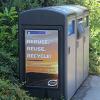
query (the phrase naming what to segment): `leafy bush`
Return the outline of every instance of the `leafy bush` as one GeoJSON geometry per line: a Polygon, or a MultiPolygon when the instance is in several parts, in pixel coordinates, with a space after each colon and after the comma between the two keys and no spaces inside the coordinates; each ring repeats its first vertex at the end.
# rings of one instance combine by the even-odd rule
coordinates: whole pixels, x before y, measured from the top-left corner
{"type": "Polygon", "coordinates": [[[13,6],[11,9],[5,8],[3,12],[0,12],[0,47],[5,50],[5,51],[9,53],[9,52],[13,54],[12,55],[16,57],[17,55],[18,57],[18,49],[17,38],[18,28],[17,27],[18,23],[17,25],[18,20],[18,16],[15,8],[13,6]]]}
{"type": "Polygon", "coordinates": [[[0,0],[1,10],[5,10],[4,9],[6,6],[9,10],[11,7],[15,7],[18,12],[20,11],[29,9],[39,7],[49,6],[56,5],[60,5],[64,3],[64,0],[2,0],[1,2],[0,0]]]}
{"type": "Polygon", "coordinates": [[[100,9],[99,6],[100,8],[100,3],[99,3],[96,1],[93,0],[89,1],[91,0],[86,0],[85,2],[84,0],[84,5],[87,6],[90,11],[90,73],[95,74],[100,74],[100,9]]]}
{"type": "Polygon", "coordinates": [[[15,7],[17,10],[18,11],[22,11],[23,10],[32,8],[41,6],[44,1],[45,0],[1,0],[0,3],[1,7],[1,11],[2,9],[3,11],[6,6],[9,10],[11,7],[15,7]]]}
{"type": "Polygon", "coordinates": [[[12,82],[16,82],[18,77],[18,69],[17,66],[18,68],[17,63],[18,62],[16,58],[12,57],[11,54],[3,51],[4,52],[0,51],[0,78],[3,78],[11,80],[12,82]]]}
{"type": "Polygon", "coordinates": [[[0,12],[0,77],[7,78],[5,79],[10,79],[11,81],[15,81],[16,79],[17,76],[18,78],[18,65],[17,67],[18,63],[18,45],[17,40],[18,42],[17,37],[18,29],[17,27],[18,15],[15,8],[13,7],[10,9],[9,9],[5,7],[4,11],[0,12]]]}
{"type": "Polygon", "coordinates": [[[1,80],[0,78],[0,100],[35,100],[35,98],[29,97],[24,90],[20,89],[18,85],[14,85],[11,83],[9,82],[11,81],[5,80],[1,80]]]}
{"type": "Polygon", "coordinates": [[[100,74],[100,31],[96,31],[94,35],[92,33],[92,35],[90,39],[90,73],[93,74],[100,74]]]}

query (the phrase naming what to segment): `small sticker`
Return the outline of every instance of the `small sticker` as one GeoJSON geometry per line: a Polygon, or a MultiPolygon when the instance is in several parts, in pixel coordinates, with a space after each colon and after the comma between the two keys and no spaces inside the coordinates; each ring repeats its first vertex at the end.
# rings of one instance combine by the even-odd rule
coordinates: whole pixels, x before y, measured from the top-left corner
{"type": "Polygon", "coordinates": [[[48,86],[53,86],[51,87],[56,86],[57,86],[58,83],[57,80],[49,80],[48,82],[48,86]]]}

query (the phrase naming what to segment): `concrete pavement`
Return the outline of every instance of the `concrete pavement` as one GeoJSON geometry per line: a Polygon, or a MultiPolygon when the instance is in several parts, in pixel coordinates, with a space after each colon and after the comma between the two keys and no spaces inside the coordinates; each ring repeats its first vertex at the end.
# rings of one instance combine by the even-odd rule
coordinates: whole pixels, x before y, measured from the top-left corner
{"type": "Polygon", "coordinates": [[[82,85],[76,93],[71,100],[100,100],[100,76],[94,76],[90,75],[87,79],[82,85]]]}

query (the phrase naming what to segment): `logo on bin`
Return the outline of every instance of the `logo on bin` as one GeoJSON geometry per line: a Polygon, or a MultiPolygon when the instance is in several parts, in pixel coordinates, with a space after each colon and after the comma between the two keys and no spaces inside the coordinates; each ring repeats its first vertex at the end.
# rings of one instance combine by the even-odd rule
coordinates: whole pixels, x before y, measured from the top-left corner
{"type": "Polygon", "coordinates": [[[57,86],[58,83],[57,80],[49,80],[48,82],[48,86],[53,86],[51,87],[56,86],[57,86]]]}
{"type": "Polygon", "coordinates": [[[36,35],[41,34],[46,34],[46,31],[33,30],[28,30],[27,33],[29,35],[34,34],[38,34],[36,35]]]}

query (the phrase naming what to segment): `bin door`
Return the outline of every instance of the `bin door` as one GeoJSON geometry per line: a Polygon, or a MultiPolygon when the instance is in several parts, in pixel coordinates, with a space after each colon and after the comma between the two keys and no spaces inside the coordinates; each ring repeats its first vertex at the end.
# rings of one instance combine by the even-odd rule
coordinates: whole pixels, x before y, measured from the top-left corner
{"type": "Polygon", "coordinates": [[[81,84],[82,84],[83,80],[83,37],[84,33],[83,20],[82,18],[81,18],[77,20],[77,35],[78,33],[77,38],[76,44],[77,48],[77,87],[78,89],[81,84]]]}
{"type": "Polygon", "coordinates": [[[76,41],[75,43],[76,39],[76,35],[75,32],[76,34],[75,29],[75,18],[69,18],[68,21],[68,29],[67,27],[68,31],[67,29],[68,39],[68,62],[67,66],[68,64],[67,69],[67,79],[68,79],[67,81],[68,85],[67,83],[68,87],[68,100],[72,97],[75,91],[75,49],[76,41]]]}

